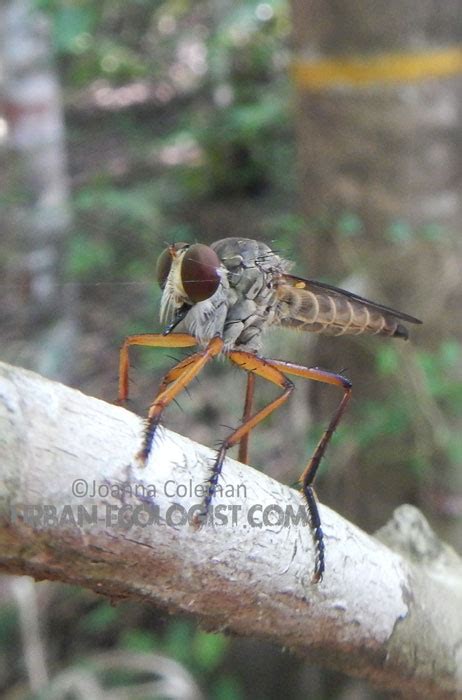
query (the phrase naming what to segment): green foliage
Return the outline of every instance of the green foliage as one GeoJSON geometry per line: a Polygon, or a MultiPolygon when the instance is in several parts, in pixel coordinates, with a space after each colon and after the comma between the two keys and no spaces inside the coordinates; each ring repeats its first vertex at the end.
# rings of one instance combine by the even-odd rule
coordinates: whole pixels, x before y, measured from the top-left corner
{"type": "Polygon", "coordinates": [[[192,637],[194,633],[191,624],[185,620],[174,620],[169,625],[166,631],[164,642],[164,648],[166,653],[187,666],[191,660],[191,645],[192,637]]]}
{"type": "Polygon", "coordinates": [[[458,415],[462,414],[462,385],[461,381],[455,381],[455,377],[460,373],[462,350],[458,341],[449,339],[442,342],[436,352],[424,351],[419,351],[417,359],[424,376],[428,393],[435,398],[445,403],[452,412],[458,415]]]}
{"type": "Polygon", "coordinates": [[[192,669],[196,667],[208,672],[213,670],[222,662],[229,645],[229,640],[221,634],[211,634],[195,628],[190,622],[182,620],[175,620],[170,623],[166,632],[164,640],[164,652],[192,669]]]}
{"type": "Polygon", "coordinates": [[[391,241],[396,244],[405,244],[410,242],[414,237],[414,231],[409,223],[405,221],[401,221],[397,220],[390,225],[387,230],[386,234],[391,241]]]}
{"type": "Polygon", "coordinates": [[[435,242],[441,239],[444,239],[448,237],[448,233],[445,227],[442,226],[435,223],[425,225],[421,228],[421,232],[422,238],[431,241],[435,242]]]}
{"type": "Polygon", "coordinates": [[[387,401],[388,402],[370,400],[363,403],[358,413],[359,420],[355,424],[355,439],[361,448],[365,448],[387,436],[392,435],[396,436],[406,431],[409,427],[410,415],[402,400],[398,406],[395,402],[387,401]]]}
{"type": "Polygon", "coordinates": [[[299,245],[303,246],[305,243],[307,232],[306,220],[300,215],[292,213],[283,213],[279,215],[269,214],[264,222],[267,235],[267,240],[270,241],[273,249],[289,260],[296,261],[298,257],[297,252],[299,245]]]}
{"type": "Polygon", "coordinates": [[[222,634],[208,633],[196,628],[191,622],[179,619],[172,619],[161,636],[145,630],[136,629],[124,631],[120,641],[120,646],[131,651],[156,651],[168,655],[189,668],[191,672],[200,674],[212,672],[222,663],[229,647],[229,639],[222,634]]]}
{"type": "Polygon", "coordinates": [[[98,8],[98,4],[92,3],[87,0],[80,0],[72,2],[72,0],[35,0],[35,5],[37,9],[47,13],[51,18],[54,31],[53,36],[56,45],[59,50],[66,51],[72,51],[74,46],[76,37],[83,33],[95,30],[97,23],[101,16],[98,8]]]}
{"type": "MultiPolygon", "coordinates": [[[[140,282],[144,279],[153,284],[156,257],[165,246],[165,242],[171,235],[176,237],[177,227],[167,225],[160,209],[156,186],[148,182],[123,189],[105,183],[82,188],[75,196],[75,209],[78,215],[81,228],[72,235],[67,257],[67,273],[74,279],[85,281],[91,279],[132,280],[140,282]]],[[[186,232],[182,231],[184,240],[186,232]]]]}
{"type": "Polygon", "coordinates": [[[5,657],[9,649],[14,648],[19,642],[19,627],[18,612],[15,606],[7,603],[0,606],[0,648],[2,651],[2,655],[5,657]]]}
{"type": "MultiPolygon", "coordinates": [[[[243,697],[239,683],[232,675],[221,676],[221,670],[231,643],[231,639],[221,634],[212,634],[199,629],[190,621],[177,618],[172,618],[165,622],[158,621],[154,630],[149,623],[145,626],[130,626],[130,621],[136,612],[136,606],[130,605],[113,606],[105,600],[98,600],[90,609],[83,611],[78,622],[73,628],[73,644],[79,649],[79,638],[85,641],[85,647],[78,653],[83,662],[91,671],[91,643],[104,639],[111,640],[111,648],[134,653],[156,653],[168,656],[186,667],[199,682],[209,688],[208,698],[239,700],[243,697]]],[[[0,644],[11,645],[17,630],[17,614],[12,606],[0,606],[0,616],[1,628],[4,634],[0,634],[0,644]]],[[[116,673],[112,668],[108,675],[104,674],[103,682],[108,687],[118,687],[132,681],[140,673],[123,669],[116,673]]],[[[63,604],[67,610],[80,607],[88,597],[77,589],[67,588],[63,593],[63,604]]]]}
{"type": "MultiPolygon", "coordinates": [[[[169,241],[204,239],[188,220],[189,210],[212,195],[258,195],[273,187],[293,191],[294,179],[290,165],[293,159],[293,139],[287,128],[290,104],[284,43],[290,30],[286,3],[276,1],[264,4],[249,1],[216,9],[205,2],[138,2],[128,7],[120,1],[94,3],[89,0],[41,0],[41,7],[48,12],[54,28],[55,45],[67,88],[130,85],[141,77],[154,91],[160,86],[170,94],[167,120],[162,115],[162,107],[150,107],[153,118],[138,119],[133,109],[109,110],[104,122],[95,122],[95,133],[87,122],[82,132],[75,122],[70,133],[71,150],[79,154],[81,142],[94,161],[82,184],[74,189],[74,207],[78,223],[68,252],[67,275],[82,282],[98,284],[118,281],[145,285],[145,301],[132,309],[128,323],[122,316],[119,331],[151,329],[159,294],[153,279],[156,257],[169,241]],[[180,56],[183,45],[195,55],[204,55],[204,72],[196,74],[188,89],[197,91],[202,102],[184,101],[185,89],[175,82],[175,75],[190,71],[189,60],[180,56]],[[121,175],[114,177],[112,166],[113,158],[121,175]],[[203,30],[212,21],[214,32],[203,30]],[[175,99],[182,100],[180,110],[175,108],[175,99]]],[[[162,353],[139,353],[143,369],[161,363],[162,353]]],[[[287,247],[295,233],[295,223],[274,236],[287,247]]],[[[114,303],[119,298],[114,287],[114,303]]]]}
{"type": "MultiPolygon", "coordinates": [[[[203,151],[202,166],[180,169],[179,178],[193,196],[218,193],[243,193],[258,194],[280,179],[280,172],[290,172],[292,135],[287,130],[290,100],[289,87],[286,75],[287,53],[285,45],[290,29],[287,4],[278,0],[262,4],[253,0],[216,8],[205,2],[176,2],[172,0],[154,4],[139,2],[128,7],[119,0],[94,3],[89,0],[37,0],[39,6],[49,14],[53,27],[55,46],[68,82],[75,87],[84,87],[99,80],[117,87],[143,78],[172,99],[184,92],[186,83],[196,90],[205,89],[210,98],[201,111],[194,105],[183,110],[179,122],[162,134],[165,144],[185,132],[203,151]],[[214,23],[214,32],[205,32],[203,22],[214,23]],[[199,30],[190,21],[197,13],[199,30]]],[[[151,139],[159,127],[151,125],[151,139]]]]}
{"type": "Polygon", "coordinates": [[[121,188],[116,188],[106,185],[98,186],[92,182],[92,186],[81,190],[74,201],[78,212],[85,213],[97,211],[101,218],[106,217],[110,220],[116,220],[121,225],[137,227],[137,232],[155,229],[159,225],[161,218],[157,201],[151,199],[151,194],[153,189],[150,183],[121,188]]]}
{"type": "Polygon", "coordinates": [[[280,180],[281,158],[285,164],[290,162],[291,152],[281,144],[291,142],[291,135],[287,133],[290,99],[281,42],[288,32],[287,9],[286,4],[275,2],[266,4],[267,12],[266,19],[262,19],[260,2],[246,2],[236,6],[230,5],[224,13],[217,31],[211,37],[208,45],[209,65],[213,96],[218,107],[204,116],[203,126],[196,135],[205,153],[211,191],[218,194],[240,192],[255,195],[265,190],[271,182],[280,180]],[[278,68],[277,56],[282,59],[278,68]]]}
{"type": "Polygon", "coordinates": [[[193,658],[196,664],[206,670],[212,670],[222,663],[224,657],[229,647],[229,640],[223,634],[213,634],[207,633],[199,629],[195,634],[191,647],[193,658]]]}
{"type": "Polygon", "coordinates": [[[102,633],[113,627],[118,621],[120,617],[120,612],[108,602],[102,600],[101,602],[80,619],[78,623],[78,628],[80,632],[89,634],[102,633]]]}
{"type": "MultiPolygon", "coordinates": [[[[458,340],[449,338],[441,342],[435,350],[418,350],[415,355],[415,360],[423,394],[423,404],[439,406],[449,416],[455,417],[462,415],[462,383],[456,379],[460,374],[462,349],[458,340]]],[[[412,404],[413,396],[400,395],[398,402],[393,393],[387,400],[368,402],[359,411],[361,417],[355,429],[355,438],[362,447],[378,443],[386,435],[412,434],[412,423],[421,408],[412,404]]],[[[448,420],[443,433],[439,428],[439,447],[444,449],[447,462],[455,465],[459,464],[462,457],[461,443],[458,428],[454,420],[448,420]]],[[[385,377],[397,377],[400,371],[400,355],[397,348],[391,345],[382,345],[376,353],[376,365],[380,374],[385,377]]],[[[412,449],[412,442],[405,451],[400,452],[400,462],[421,477],[427,472],[431,465],[428,455],[412,449]]]]}
{"type": "Polygon", "coordinates": [[[379,347],[375,356],[377,369],[380,374],[384,376],[395,374],[399,369],[399,356],[395,346],[389,345],[384,345],[379,347]]]}
{"type": "Polygon", "coordinates": [[[217,110],[207,116],[202,127],[197,133],[198,142],[205,153],[206,181],[211,192],[220,194],[245,193],[252,195],[257,195],[264,191],[275,178],[275,168],[280,165],[280,157],[284,158],[284,150],[278,149],[275,137],[281,126],[287,122],[287,99],[279,99],[274,94],[246,103],[235,103],[227,109],[217,110]],[[271,150],[268,147],[268,142],[273,142],[271,150]]]}
{"type": "Polygon", "coordinates": [[[447,239],[450,235],[447,229],[443,226],[436,223],[432,223],[426,224],[417,228],[413,228],[410,223],[404,220],[396,220],[389,226],[385,232],[385,236],[393,243],[397,245],[407,245],[412,243],[416,243],[417,239],[422,239],[423,241],[436,242],[443,239],[447,239]]]}
{"type": "Polygon", "coordinates": [[[245,696],[240,685],[235,676],[223,675],[214,683],[211,697],[215,700],[242,700],[245,696]]]}
{"type": "Polygon", "coordinates": [[[120,36],[114,35],[112,30],[119,21],[123,23],[124,8],[121,3],[105,1],[97,3],[86,0],[35,0],[38,7],[49,14],[52,25],[52,35],[56,52],[60,56],[74,59],[68,62],[69,78],[76,86],[83,86],[89,81],[98,77],[105,77],[116,83],[147,75],[147,66],[136,47],[120,40],[120,36]]]}
{"type": "Polygon", "coordinates": [[[79,52],[84,44],[85,37],[89,41],[89,33],[93,31],[99,18],[99,13],[97,9],[97,4],[67,4],[59,6],[51,2],[47,2],[47,6],[55,5],[53,16],[53,37],[57,50],[61,52],[79,52]]]}
{"type": "Polygon", "coordinates": [[[103,271],[112,265],[114,260],[113,251],[108,241],[102,240],[93,240],[87,233],[75,233],[71,238],[67,255],[67,274],[74,279],[84,279],[96,273],[103,271]]]}
{"type": "Polygon", "coordinates": [[[123,630],[120,637],[120,647],[132,652],[151,652],[159,649],[160,643],[158,638],[155,633],[146,630],[135,628],[137,629],[131,629],[123,630]]]}
{"type": "Polygon", "coordinates": [[[336,228],[339,234],[344,237],[353,237],[358,236],[364,233],[364,226],[362,221],[360,217],[356,214],[352,212],[346,212],[339,218],[338,223],[336,228]]]}

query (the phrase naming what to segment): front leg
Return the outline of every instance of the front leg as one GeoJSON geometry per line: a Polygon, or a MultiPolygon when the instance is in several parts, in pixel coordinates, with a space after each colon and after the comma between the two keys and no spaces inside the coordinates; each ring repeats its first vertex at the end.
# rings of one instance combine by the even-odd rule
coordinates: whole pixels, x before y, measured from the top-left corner
{"type": "Polygon", "coordinates": [[[186,347],[191,347],[197,345],[196,339],[192,336],[188,334],[174,334],[167,336],[160,334],[138,334],[126,337],[120,349],[119,362],[119,386],[117,403],[123,404],[127,401],[129,392],[129,371],[130,367],[129,356],[129,347],[135,345],[149,347],[171,347],[175,348],[186,347]]]}
{"type": "MultiPolygon", "coordinates": [[[[141,464],[145,465],[150,453],[155,433],[164,410],[181,391],[186,388],[208,362],[222,351],[224,343],[221,337],[215,336],[204,349],[182,360],[165,375],[160,388],[149,410],[142,448],[136,456],[141,464]]],[[[172,335],[166,339],[176,337],[172,335]]]]}

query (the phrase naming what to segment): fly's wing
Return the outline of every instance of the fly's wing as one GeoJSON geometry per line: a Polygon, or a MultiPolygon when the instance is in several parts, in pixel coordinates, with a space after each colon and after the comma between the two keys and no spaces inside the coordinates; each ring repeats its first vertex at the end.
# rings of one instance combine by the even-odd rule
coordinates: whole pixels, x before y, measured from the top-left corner
{"type": "Polygon", "coordinates": [[[277,285],[278,306],[276,316],[276,322],[283,326],[328,335],[342,335],[377,334],[407,339],[408,331],[401,321],[420,325],[420,320],[382,305],[374,303],[355,294],[327,284],[297,277],[287,274],[282,274],[277,285]]]}

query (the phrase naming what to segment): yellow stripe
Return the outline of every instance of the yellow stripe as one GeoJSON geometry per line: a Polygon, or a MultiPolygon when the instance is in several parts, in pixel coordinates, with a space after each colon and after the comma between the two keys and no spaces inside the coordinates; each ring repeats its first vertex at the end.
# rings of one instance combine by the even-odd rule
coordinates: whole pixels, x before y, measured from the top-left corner
{"type": "Polygon", "coordinates": [[[453,75],[462,72],[462,48],[449,48],[445,50],[396,54],[381,54],[368,57],[362,56],[357,57],[347,56],[331,59],[312,61],[299,59],[293,62],[291,68],[291,74],[296,85],[307,90],[320,90],[337,86],[367,86],[385,83],[399,83],[412,82],[453,75]]]}

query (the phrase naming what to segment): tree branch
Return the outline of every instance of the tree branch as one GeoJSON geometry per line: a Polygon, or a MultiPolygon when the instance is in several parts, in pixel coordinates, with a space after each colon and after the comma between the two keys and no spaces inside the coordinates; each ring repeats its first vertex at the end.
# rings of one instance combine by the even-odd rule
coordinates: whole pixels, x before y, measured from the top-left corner
{"type": "Polygon", "coordinates": [[[412,697],[462,698],[462,563],[455,553],[437,540],[418,511],[408,506],[398,510],[391,525],[379,535],[401,553],[370,537],[323,505],[320,509],[326,544],[326,574],[321,584],[312,584],[313,544],[307,521],[291,522],[291,516],[303,514],[300,494],[252,469],[227,458],[221,480],[224,493],[215,500],[214,521],[198,529],[187,521],[201,500],[201,488],[207,476],[213,452],[178,435],[162,430],[146,468],[138,466],[134,457],[140,445],[142,422],[136,415],[21,369],[0,364],[0,456],[3,474],[0,495],[0,567],[7,572],[80,584],[115,599],[130,598],[154,603],[170,611],[193,614],[210,630],[226,630],[271,640],[319,662],[412,697]]]}

